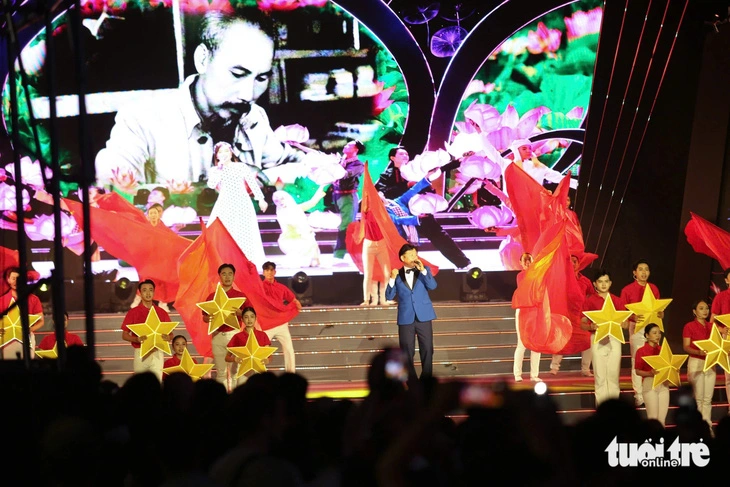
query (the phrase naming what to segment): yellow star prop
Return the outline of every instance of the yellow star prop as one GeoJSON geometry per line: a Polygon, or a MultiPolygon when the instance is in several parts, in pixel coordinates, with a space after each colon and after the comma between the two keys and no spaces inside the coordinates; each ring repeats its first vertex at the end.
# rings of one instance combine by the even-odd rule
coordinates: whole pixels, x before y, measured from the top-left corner
{"type": "Polygon", "coordinates": [[[49,350],[41,349],[37,348],[34,354],[40,358],[47,359],[58,359],[58,354],[57,343],[54,343],[53,348],[49,350]]]}
{"type": "Polygon", "coordinates": [[[229,347],[228,350],[234,355],[242,359],[242,362],[239,364],[235,379],[239,378],[252,369],[259,374],[267,370],[263,360],[272,355],[278,349],[275,347],[260,347],[255,334],[252,330],[248,335],[246,345],[242,347],[229,347]]]}
{"type": "Polygon", "coordinates": [[[152,306],[144,323],[128,325],[130,331],[140,337],[147,337],[141,344],[141,356],[144,357],[149,353],[156,348],[171,356],[170,342],[163,340],[162,335],[170,335],[172,331],[180,322],[161,322],[158,316],[154,306],[152,306]]]}
{"type": "MultiPolygon", "coordinates": [[[[730,365],[728,355],[730,351],[730,341],[723,338],[717,325],[713,324],[710,338],[705,340],[694,341],[694,345],[701,350],[706,352],[703,372],[708,370],[718,363],[726,372],[730,372],[730,365]]],[[[714,318],[722,323],[719,318],[723,319],[730,315],[721,315],[714,318]]]]}
{"type": "Polygon", "coordinates": [[[212,301],[197,303],[197,306],[210,316],[208,333],[211,334],[225,324],[237,330],[240,330],[240,325],[234,312],[241,307],[247,298],[229,298],[219,282],[214,296],[212,301]]]}
{"type": "MultiPolygon", "coordinates": [[[[2,328],[4,332],[0,345],[1,348],[15,339],[22,344],[22,325],[20,312],[20,308],[17,306],[11,309],[2,319],[2,328]]],[[[41,319],[41,315],[28,314],[29,326],[31,326],[41,319]]],[[[11,298],[10,303],[11,305],[16,301],[11,298]]]]}
{"type": "Polygon", "coordinates": [[[635,332],[642,330],[647,324],[656,323],[659,327],[661,331],[664,331],[663,322],[661,318],[659,318],[657,314],[662,311],[671,303],[672,299],[656,299],[649,285],[647,283],[641,302],[626,304],[626,308],[638,316],[643,316],[641,320],[637,319],[635,327],[635,332]]]}
{"type": "Polygon", "coordinates": [[[194,382],[198,380],[211,370],[214,364],[197,364],[194,362],[187,349],[185,349],[183,353],[183,357],[179,365],[162,369],[163,372],[169,375],[174,373],[181,372],[190,376],[194,382]]]}
{"type": "Polygon", "coordinates": [[[608,294],[600,311],[586,311],[582,313],[590,320],[597,325],[597,329],[595,333],[594,343],[597,343],[607,336],[612,337],[621,343],[625,343],[624,335],[621,324],[625,321],[632,315],[632,311],[617,311],[610,296],[608,294]]]}
{"type": "Polygon", "coordinates": [[[644,356],[643,359],[657,372],[653,378],[653,389],[666,381],[668,381],[677,388],[681,385],[679,370],[689,356],[685,354],[679,355],[673,355],[668,342],[664,339],[659,355],[649,356],[644,356]]]}

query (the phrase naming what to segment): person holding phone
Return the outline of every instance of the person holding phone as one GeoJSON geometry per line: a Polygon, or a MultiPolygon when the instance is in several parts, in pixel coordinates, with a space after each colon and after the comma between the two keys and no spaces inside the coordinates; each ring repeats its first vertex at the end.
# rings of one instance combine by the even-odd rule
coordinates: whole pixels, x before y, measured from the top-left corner
{"type": "Polygon", "coordinates": [[[399,341],[400,348],[404,350],[408,358],[409,373],[416,375],[413,359],[415,352],[415,339],[418,338],[420,359],[422,368],[421,379],[432,377],[433,345],[433,335],[432,322],[436,317],[428,292],[435,289],[437,284],[429,267],[423,265],[418,257],[417,248],[410,244],[404,244],[399,251],[399,258],[404,264],[401,269],[393,269],[386,290],[386,299],[393,300],[397,295],[398,307],[397,318],[399,341]]]}

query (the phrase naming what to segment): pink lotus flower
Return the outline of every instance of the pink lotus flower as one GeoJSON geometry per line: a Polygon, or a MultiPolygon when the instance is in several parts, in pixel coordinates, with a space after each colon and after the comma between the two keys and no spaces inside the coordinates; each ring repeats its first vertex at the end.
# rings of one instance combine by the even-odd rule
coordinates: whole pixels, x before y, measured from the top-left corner
{"type": "Polygon", "coordinates": [[[486,206],[482,206],[473,211],[469,216],[470,222],[475,226],[482,229],[503,226],[511,222],[515,215],[506,207],[486,206]]]}
{"type": "Polygon", "coordinates": [[[343,166],[339,163],[340,159],[336,154],[326,154],[319,152],[312,152],[305,155],[303,163],[307,167],[306,176],[317,184],[322,185],[330,184],[346,176],[346,171],[343,166]]]}
{"type": "Polygon", "coordinates": [[[415,215],[434,214],[446,210],[448,203],[442,196],[432,193],[427,193],[425,194],[418,194],[411,199],[408,204],[411,214],[415,215]]]}
{"type": "MultiPolygon", "coordinates": [[[[211,0],[210,2],[207,0],[181,0],[181,10],[186,13],[191,14],[204,14],[209,11],[218,11],[228,13],[234,12],[231,3],[227,0],[211,0]]],[[[165,6],[170,7],[172,6],[172,0],[165,0],[160,2],[165,4],[165,6]]]]}
{"type": "Polygon", "coordinates": [[[115,188],[126,193],[132,193],[137,188],[138,184],[135,174],[131,169],[125,169],[117,168],[112,170],[112,177],[110,181],[115,188]]]}
{"type": "Polygon", "coordinates": [[[522,267],[520,263],[520,257],[523,255],[524,251],[523,247],[519,241],[514,240],[512,236],[509,236],[501,242],[499,249],[499,252],[503,265],[506,270],[522,270],[522,267]]]}
{"type": "Polygon", "coordinates": [[[166,182],[166,186],[171,194],[186,194],[193,193],[194,189],[189,181],[177,181],[173,179],[166,182]]]}
{"type": "Polygon", "coordinates": [[[379,115],[394,102],[389,98],[394,92],[396,87],[395,85],[386,89],[384,87],[384,83],[382,82],[378,81],[374,83],[377,85],[377,94],[373,97],[373,101],[372,114],[374,117],[379,115]]]}
{"type": "MultiPolygon", "coordinates": [[[[10,211],[14,212],[17,210],[16,201],[16,187],[5,183],[0,183],[0,211],[10,211]]],[[[27,206],[30,202],[30,196],[27,190],[23,190],[22,193],[23,207],[27,206]]]]}
{"type": "MultiPolygon", "coordinates": [[[[454,186],[449,189],[448,192],[450,194],[456,194],[468,183],[471,178],[468,178],[459,172],[456,172],[454,179],[454,186]]],[[[473,194],[482,187],[482,180],[476,180],[467,188],[464,194],[473,194]]]]}
{"type": "Polygon", "coordinates": [[[303,143],[308,141],[310,137],[308,129],[300,124],[291,124],[293,125],[279,126],[274,132],[274,133],[278,140],[282,142],[286,142],[303,143]]]}
{"type": "Polygon", "coordinates": [[[257,4],[259,8],[264,11],[288,11],[293,10],[301,6],[299,0],[257,0],[257,4]]]}
{"type": "Polygon", "coordinates": [[[524,53],[527,49],[529,42],[527,37],[523,36],[522,37],[512,38],[505,41],[497,48],[496,53],[502,53],[513,56],[518,56],[524,53]]]}
{"type": "Polygon", "coordinates": [[[499,179],[501,175],[501,167],[496,163],[483,156],[477,155],[472,155],[463,160],[460,166],[460,172],[467,178],[474,178],[482,180],[490,179],[493,180],[499,179]]]}
{"type": "MultiPolygon", "coordinates": [[[[53,241],[55,234],[54,223],[54,219],[53,215],[42,214],[33,217],[32,223],[25,223],[25,230],[27,235],[31,240],[36,241],[46,240],[53,241]]],[[[65,236],[73,234],[77,227],[76,220],[65,212],[61,212],[61,235],[65,236]]]]}
{"type": "Polygon", "coordinates": [[[583,118],[584,108],[581,106],[577,106],[572,109],[566,114],[566,118],[576,120],[580,120],[583,118]]]}
{"type": "Polygon", "coordinates": [[[602,7],[597,7],[587,12],[581,11],[576,11],[569,17],[564,18],[569,42],[575,39],[588,35],[599,33],[601,27],[603,11],[602,7]]]}
{"type": "Polygon", "coordinates": [[[0,182],[4,182],[7,178],[7,174],[5,170],[1,168],[0,169],[0,182]]]}
{"type": "Polygon", "coordinates": [[[413,160],[406,163],[401,166],[400,170],[402,177],[408,181],[415,182],[419,181],[425,177],[432,170],[443,166],[451,161],[449,153],[442,149],[435,151],[426,151],[421,154],[415,156],[413,160]]]}
{"type": "Polygon", "coordinates": [[[485,84],[482,80],[473,79],[469,84],[463,95],[462,100],[473,94],[479,93],[483,93],[487,94],[493,92],[496,86],[495,83],[489,83],[485,84]]]}
{"type": "Polygon", "coordinates": [[[553,53],[559,49],[562,33],[559,29],[548,29],[543,22],[539,22],[537,31],[529,31],[527,48],[530,53],[534,54],[549,53],[553,53]]]}
{"type": "Polygon", "coordinates": [[[321,8],[325,6],[328,2],[330,0],[299,0],[300,4],[300,6],[304,7],[309,6],[321,8]]]}
{"type": "Polygon", "coordinates": [[[493,105],[473,103],[464,112],[467,122],[455,123],[460,132],[451,144],[456,148],[448,150],[456,157],[460,157],[467,152],[479,152],[479,146],[485,143],[474,136],[467,138],[463,134],[484,133],[489,144],[500,151],[506,150],[514,140],[528,138],[532,135],[539,132],[537,126],[542,116],[550,111],[546,106],[540,106],[529,110],[521,118],[513,106],[509,105],[501,115],[493,105]],[[462,149],[468,149],[460,154],[456,153],[462,149]],[[463,139],[457,145],[457,137],[463,139]]]}
{"type": "MultiPolygon", "coordinates": [[[[20,158],[21,168],[21,175],[23,184],[30,186],[34,189],[42,189],[46,186],[43,177],[43,172],[48,180],[52,177],[52,171],[48,168],[42,169],[39,160],[33,161],[28,156],[20,158]]],[[[5,166],[5,170],[17,180],[15,177],[15,169],[14,164],[9,164],[5,166]]]]}
{"type": "Polygon", "coordinates": [[[161,220],[166,226],[170,227],[176,225],[184,225],[195,222],[197,218],[197,214],[194,208],[186,207],[171,206],[164,210],[161,220]]]}

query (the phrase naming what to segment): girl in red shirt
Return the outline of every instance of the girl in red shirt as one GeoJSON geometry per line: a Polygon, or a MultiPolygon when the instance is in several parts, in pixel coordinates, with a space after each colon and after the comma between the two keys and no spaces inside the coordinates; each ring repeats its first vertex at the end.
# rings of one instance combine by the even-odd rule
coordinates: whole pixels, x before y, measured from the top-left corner
{"type": "MultiPolygon", "coordinates": [[[[253,307],[244,307],[242,319],[245,326],[243,330],[232,337],[228,344],[228,348],[235,347],[242,347],[246,345],[250,333],[254,333],[259,346],[271,346],[271,341],[266,333],[255,328],[256,322],[256,312],[253,307]]],[[[242,360],[228,350],[225,358],[226,362],[240,364],[242,360]]],[[[247,381],[247,375],[243,375],[237,381],[236,386],[240,386],[247,381]]],[[[264,364],[269,363],[270,359],[263,359],[264,364]]],[[[249,377],[253,372],[248,372],[249,377]]]]}
{"type": "Polygon", "coordinates": [[[688,365],[688,378],[693,387],[694,394],[698,409],[702,414],[703,419],[711,425],[712,400],[716,379],[716,371],[712,368],[703,373],[706,352],[695,347],[694,341],[709,339],[712,327],[712,323],[708,321],[710,306],[706,300],[700,300],[694,303],[693,312],[695,319],[684,326],[683,331],[683,350],[689,354],[688,365]]]}
{"type": "Polygon", "coordinates": [[[643,397],[645,404],[647,419],[657,419],[664,426],[669,404],[669,389],[665,383],[659,384],[655,389],[653,386],[653,379],[656,372],[644,359],[645,356],[659,355],[661,348],[662,333],[657,324],[652,323],[647,325],[644,330],[644,335],[646,342],[642,347],[637,350],[635,357],[635,373],[642,378],[642,387],[643,397]]]}

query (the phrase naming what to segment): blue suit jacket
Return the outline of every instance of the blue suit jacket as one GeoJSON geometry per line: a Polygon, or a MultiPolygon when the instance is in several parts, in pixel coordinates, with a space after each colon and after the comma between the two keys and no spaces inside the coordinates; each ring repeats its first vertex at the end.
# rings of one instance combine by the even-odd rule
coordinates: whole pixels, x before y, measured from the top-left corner
{"type": "Polygon", "coordinates": [[[398,296],[398,306],[397,325],[409,325],[413,323],[417,320],[421,322],[429,321],[435,319],[436,315],[431,301],[428,292],[436,288],[437,284],[429,268],[426,266],[424,272],[417,272],[414,281],[413,290],[408,286],[405,275],[405,270],[401,268],[393,286],[389,283],[386,289],[386,298],[391,300],[398,296]]]}

